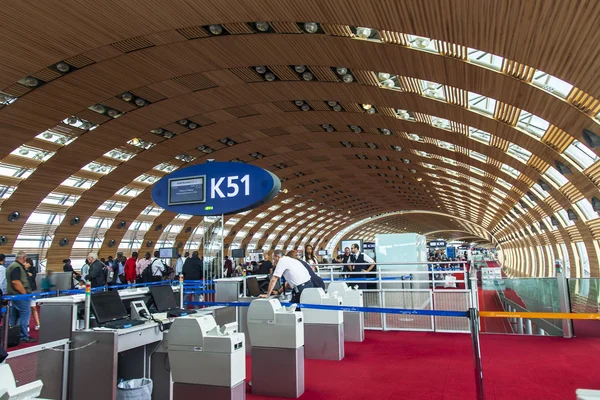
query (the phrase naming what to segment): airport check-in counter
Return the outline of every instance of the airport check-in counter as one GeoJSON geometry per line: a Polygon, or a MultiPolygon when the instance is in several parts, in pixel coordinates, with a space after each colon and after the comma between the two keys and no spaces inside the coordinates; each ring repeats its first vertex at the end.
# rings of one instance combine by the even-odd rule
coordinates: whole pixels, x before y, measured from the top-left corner
{"type": "Polygon", "coordinates": [[[303,312],[297,312],[295,304],[287,308],[282,306],[278,299],[255,299],[248,308],[247,317],[247,324],[252,342],[252,394],[296,398],[302,395],[304,391],[304,331],[303,312]]]}
{"type": "Polygon", "coordinates": [[[245,362],[244,335],[237,332],[237,324],[233,323],[219,327],[212,315],[205,315],[200,317],[188,316],[176,318],[171,326],[168,339],[168,354],[173,380],[173,400],[182,400],[204,398],[214,400],[245,400],[245,377],[246,373],[245,362]]]}
{"type": "MultiPolygon", "coordinates": [[[[303,308],[304,315],[305,353],[305,358],[312,359],[340,360],[344,358],[344,311],[326,310],[303,308]]],[[[300,303],[305,304],[310,304],[336,306],[344,305],[342,298],[333,293],[326,293],[320,288],[307,288],[302,291],[300,303]]]]}
{"type": "MultiPolygon", "coordinates": [[[[344,332],[344,340],[348,342],[360,342],[364,341],[364,312],[357,312],[345,311],[343,316],[344,332]]],[[[363,307],[363,294],[362,290],[358,290],[358,286],[351,288],[344,282],[331,282],[327,290],[329,294],[337,293],[337,297],[341,297],[344,305],[347,306],[363,307]]]]}
{"type": "MultiPolygon", "coordinates": [[[[44,298],[37,301],[40,306],[40,325],[39,342],[41,344],[72,337],[72,333],[83,328],[83,317],[85,298],[85,294],[77,294],[75,295],[64,296],[49,298],[44,298]]],[[[140,288],[122,289],[118,291],[121,298],[127,310],[131,301],[141,299],[147,302],[150,298],[149,288],[145,287],[140,288]]],[[[173,289],[179,297],[179,287],[174,285],[173,289]]]]}

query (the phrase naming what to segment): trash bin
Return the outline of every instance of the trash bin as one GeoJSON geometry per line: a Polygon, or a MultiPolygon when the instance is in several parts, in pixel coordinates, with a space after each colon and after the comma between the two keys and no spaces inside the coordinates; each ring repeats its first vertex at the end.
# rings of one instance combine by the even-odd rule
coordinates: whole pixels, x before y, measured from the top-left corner
{"type": "Polygon", "coordinates": [[[153,387],[153,383],[151,379],[145,378],[135,379],[120,382],[117,386],[117,393],[116,400],[151,400],[152,391],[153,387]]]}

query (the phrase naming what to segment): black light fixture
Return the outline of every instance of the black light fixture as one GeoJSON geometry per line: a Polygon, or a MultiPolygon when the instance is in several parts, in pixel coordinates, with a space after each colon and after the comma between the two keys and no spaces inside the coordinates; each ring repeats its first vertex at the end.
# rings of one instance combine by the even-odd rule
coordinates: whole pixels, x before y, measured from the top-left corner
{"type": "Polygon", "coordinates": [[[166,129],[162,128],[157,128],[155,129],[154,129],[150,132],[152,133],[163,138],[168,139],[172,138],[176,136],[176,134],[166,129]]]}
{"type": "Polygon", "coordinates": [[[539,180],[538,182],[541,188],[546,191],[551,191],[551,187],[544,181],[543,180],[539,180]]]}
{"type": "Polygon", "coordinates": [[[159,231],[162,230],[163,226],[162,224],[158,224],[155,228],[155,231],[159,231]]]}
{"type": "Polygon", "coordinates": [[[69,241],[69,239],[67,238],[61,238],[59,242],[59,246],[63,247],[67,245],[68,245],[69,241]]]}
{"type": "Polygon", "coordinates": [[[150,240],[146,242],[146,247],[150,247],[154,245],[152,244],[154,244],[152,240],[150,240]]]}
{"type": "Polygon", "coordinates": [[[75,217],[71,219],[70,224],[70,225],[74,226],[79,224],[80,223],[80,219],[79,217],[75,217]]]}
{"type": "Polygon", "coordinates": [[[556,217],[552,216],[550,218],[552,226],[558,227],[559,226],[560,226],[559,220],[556,217]]]}
{"type": "Polygon", "coordinates": [[[108,247],[114,247],[116,243],[116,241],[114,240],[110,240],[108,243],[108,247]]]}
{"type": "Polygon", "coordinates": [[[543,223],[545,222],[540,222],[539,225],[540,225],[540,229],[543,230],[547,230],[547,226],[543,223]]]}
{"type": "Polygon", "coordinates": [[[592,197],[591,201],[592,207],[595,212],[600,212],[600,200],[595,197],[592,197]]]}
{"type": "Polygon", "coordinates": [[[529,192],[527,192],[527,195],[529,199],[533,202],[537,202],[537,198],[536,197],[533,193],[529,192]]]}
{"type": "Polygon", "coordinates": [[[584,139],[588,146],[592,148],[596,148],[600,147],[600,136],[599,136],[593,132],[587,129],[583,129],[582,135],[584,139]]]}
{"type": "Polygon", "coordinates": [[[6,236],[2,235],[1,237],[0,235],[0,246],[5,245],[8,243],[8,238],[6,236]]]}
{"type": "Polygon", "coordinates": [[[125,228],[127,224],[126,221],[123,220],[119,222],[117,226],[118,229],[122,229],[125,228]]]}
{"type": "Polygon", "coordinates": [[[568,219],[572,221],[577,221],[579,219],[577,215],[572,209],[568,209],[567,211],[568,219]]]}
{"type": "Polygon", "coordinates": [[[558,161],[555,161],[555,165],[557,169],[560,173],[564,175],[568,175],[572,173],[570,169],[565,165],[562,163],[558,161]]]}
{"type": "Polygon", "coordinates": [[[20,213],[21,212],[15,211],[8,215],[8,220],[9,222],[13,222],[17,221],[20,217],[20,213]]]}
{"type": "Polygon", "coordinates": [[[268,68],[265,66],[258,66],[254,67],[254,69],[258,74],[262,76],[265,81],[271,82],[276,80],[277,78],[275,74],[268,68]]]}
{"type": "Polygon", "coordinates": [[[192,227],[188,227],[185,229],[185,233],[190,233],[192,231],[192,227]]]}
{"type": "Polygon", "coordinates": [[[138,107],[143,107],[150,104],[151,103],[147,100],[141,97],[135,95],[130,92],[126,92],[118,96],[120,99],[126,102],[131,103],[137,106],[138,107]]]}

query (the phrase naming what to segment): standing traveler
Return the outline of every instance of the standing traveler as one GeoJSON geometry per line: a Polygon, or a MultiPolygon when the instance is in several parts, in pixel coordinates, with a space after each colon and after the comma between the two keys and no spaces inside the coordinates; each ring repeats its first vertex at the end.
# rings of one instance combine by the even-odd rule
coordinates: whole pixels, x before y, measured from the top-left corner
{"type": "MultiPolygon", "coordinates": [[[[183,266],[182,271],[185,281],[199,280],[203,280],[203,261],[200,259],[197,251],[194,251],[191,257],[187,258],[183,266]]],[[[190,300],[198,302],[200,298],[200,294],[190,294],[190,300]]]]}
{"type": "Polygon", "coordinates": [[[128,284],[132,284],[136,283],[136,264],[138,256],[138,252],[133,252],[130,258],[127,259],[124,265],[124,270],[125,278],[128,284]]]}
{"type": "Polygon", "coordinates": [[[313,271],[318,273],[318,260],[314,253],[313,247],[311,245],[307,245],[305,246],[304,257],[304,261],[307,263],[312,266],[313,271]]]}
{"type": "MultiPolygon", "coordinates": [[[[161,252],[155,250],[154,254],[154,258],[149,265],[149,267],[151,272],[151,276],[150,281],[155,282],[161,281],[165,271],[166,271],[166,266],[159,257],[161,252]]],[[[150,276],[149,272],[147,276],[150,276]]]]}
{"type": "Polygon", "coordinates": [[[106,280],[105,267],[103,263],[98,259],[97,253],[92,252],[88,254],[87,260],[89,264],[89,274],[83,277],[88,281],[90,281],[91,287],[101,287],[106,285],[106,280]]]}
{"type": "Polygon", "coordinates": [[[275,264],[275,269],[267,290],[267,294],[261,295],[262,298],[267,297],[272,293],[274,288],[282,276],[286,281],[286,285],[292,289],[293,293],[291,301],[293,303],[299,303],[302,291],[306,288],[314,287],[311,281],[311,276],[302,263],[298,260],[291,257],[285,256],[282,250],[275,250],[273,259],[275,264]]]}
{"type": "Polygon", "coordinates": [[[6,294],[7,290],[7,282],[5,262],[5,256],[4,254],[0,254],[0,289],[2,290],[2,294],[6,294]]]}
{"type": "Polygon", "coordinates": [[[183,265],[185,261],[181,254],[177,254],[177,260],[175,266],[175,275],[178,276],[182,274],[183,266],[183,265]]]}
{"type": "MultiPolygon", "coordinates": [[[[37,291],[36,277],[37,273],[37,268],[35,267],[31,258],[27,258],[25,264],[25,269],[27,273],[31,290],[33,292],[37,291]]],[[[37,304],[36,300],[32,299],[30,303],[31,312],[34,318],[35,324],[35,330],[39,330],[40,326],[40,321],[37,309],[37,304]]]]}
{"type": "MultiPolygon", "coordinates": [[[[357,272],[369,272],[373,271],[375,267],[374,262],[372,258],[365,254],[360,252],[358,244],[354,243],[351,247],[352,256],[351,257],[351,263],[363,264],[370,263],[373,265],[357,265],[353,266],[353,270],[357,272]]],[[[355,278],[374,278],[375,276],[371,274],[358,274],[352,276],[355,278]]],[[[358,283],[359,289],[367,289],[367,283],[358,283]]]]}
{"type": "MultiPolygon", "coordinates": [[[[28,276],[25,270],[25,264],[27,256],[24,251],[18,251],[15,261],[10,264],[6,271],[7,287],[7,295],[31,294],[31,291],[28,276]]],[[[26,299],[24,300],[13,300],[11,303],[10,325],[15,326],[19,321],[20,327],[20,338],[21,342],[34,342],[37,340],[30,337],[28,328],[30,317],[30,301],[26,299]]]]}

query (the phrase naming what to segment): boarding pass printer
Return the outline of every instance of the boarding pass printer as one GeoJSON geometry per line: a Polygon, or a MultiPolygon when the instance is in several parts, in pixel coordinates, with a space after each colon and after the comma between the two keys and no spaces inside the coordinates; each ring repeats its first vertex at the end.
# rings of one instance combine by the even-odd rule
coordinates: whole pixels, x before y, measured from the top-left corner
{"type": "Polygon", "coordinates": [[[252,394],[296,398],[303,394],[304,390],[304,316],[302,312],[296,310],[296,304],[289,307],[283,307],[277,299],[257,299],[252,301],[249,307],[247,315],[247,323],[252,344],[252,394]]]}
{"type": "MultiPolygon", "coordinates": [[[[344,340],[348,342],[360,342],[364,341],[364,312],[343,311],[344,340]]],[[[332,282],[328,287],[328,293],[332,294],[337,293],[337,297],[341,297],[344,305],[347,306],[362,307],[364,306],[363,297],[363,290],[358,290],[358,286],[350,287],[344,282],[332,282]]]]}
{"type": "MultiPolygon", "coordinates": [[[[304,317],[305,349],[305,358],[313,359],[341,360],[344,356],[344,315],[342,310],[330,310],[303,308],[304,317]]],[[[326,293],[320,288],[307,288],[302,291],[301,298],[301,304],[309,304],[331,306],[339,306],[343,305],[343,300],[335,293],[326,293]]]]}
{"type": "Polygon", "coordinates": [[[212,400],[245,400],[245,360],[244,335],[237,332],[237,323],[218,326],[212,314],[199,317],[193,317],[189,316],[176,318],[171,326],[168,337],[168,355],[172,373],[173,385],[173,400],[182,400],[202,398],[208,398],[212,400]]]}

